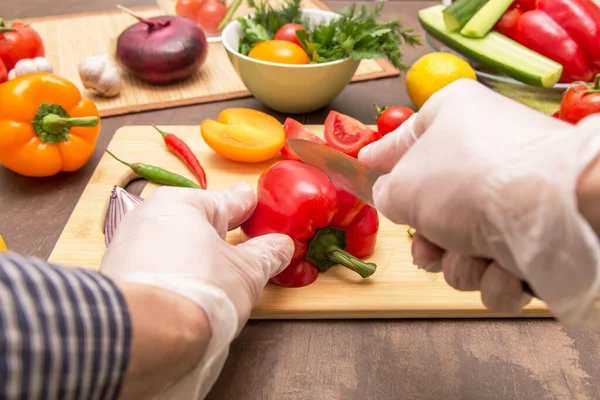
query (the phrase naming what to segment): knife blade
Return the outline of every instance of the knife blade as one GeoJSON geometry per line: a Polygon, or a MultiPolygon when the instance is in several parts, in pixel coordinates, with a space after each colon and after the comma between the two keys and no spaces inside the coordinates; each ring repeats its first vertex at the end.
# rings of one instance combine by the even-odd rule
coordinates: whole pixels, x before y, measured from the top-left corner
{"type": "Polygon", "coordinates": [[[367,204],[374,207],[373,194],[373,186],[377,180],[383,173],[366,168],[356,159],[322,144],[303,139],[289,138],[287,142],[291,148],[305,164],[312,166],[320,170],[327,175],[334,185],[348,192],[367,204]]]}

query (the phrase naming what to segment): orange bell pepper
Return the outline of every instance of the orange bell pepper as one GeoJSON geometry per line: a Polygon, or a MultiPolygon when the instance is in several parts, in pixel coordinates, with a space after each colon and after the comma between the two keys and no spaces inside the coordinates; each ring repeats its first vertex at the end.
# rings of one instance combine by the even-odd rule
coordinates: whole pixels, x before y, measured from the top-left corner
{"type": "Polygon", "coordinates": [[[201,125],[201,133],[204,140],[216,153],[229,160],[252,163],[263,162],[276,156],[285,144],[285,133],[282,124],[275,118],[257,110],[242,108],[230,108],[222,111],[216,120],[204,120],[201,125]]]}
{"type": "Polygon", "coordinates": [[[92,101],[84,99],[76,86],[64,78],[53,74],[41,72],[21,76],[0,85],[0,164],[21,175],[32,177],[45,177],[54,175],[62,171],[71,172],[80,169],[92,157],[100,130],[100,120],[98,110],[92,101]]]}

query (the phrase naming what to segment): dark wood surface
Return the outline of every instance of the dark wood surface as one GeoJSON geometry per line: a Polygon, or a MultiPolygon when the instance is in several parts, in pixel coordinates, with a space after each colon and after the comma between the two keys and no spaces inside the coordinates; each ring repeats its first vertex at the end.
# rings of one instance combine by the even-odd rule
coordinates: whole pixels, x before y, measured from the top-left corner
{"type": "MultiPolygon", "coordinates": [[[[251,321],[232,346],[230,356],[222,374],[210,395],[209,399],[275,399],[279,400],[338,399],[376,400],[395,399],[600,399],[600,336],[587,333],[568,333],[552,320],[391,320],[387,321],[251,321]]],[[[124,125],[156,123],[161,124],[199,124],[205,117],[215,117],[223,107],[242,106],[265,110],[255,99],[244,99],[104,119],[101,136],[94,158],[80,172],[42,180],[23,178],[0,167],[0,232],[12,250],[44,258],[48,256],[109,140],[116,129],[124,125]]],[[[373,123],[373,103],[411,105],[406,94],[402,77],[349,85],[329,108],[304,116],[304,122],[322,123],[330,108],[353,116],[367,123],[373,123]]],[[[153,5],[152,0],[86,0],[49,2],[41,0],[2,0],[2,17],[10,19],[113,9],[118,4],[131,7],[153,5]]],[[[392,1],[385,4],[384,18],[402,16],[406,24],[420,31],[415,11],[435,1],[392,1]]],[[[426,52],[425,47],[407,50],[406,61],[410,63],[426,52]]],[[[329,5],[338,10],[350,3],[330,0],[329,5]]]]}

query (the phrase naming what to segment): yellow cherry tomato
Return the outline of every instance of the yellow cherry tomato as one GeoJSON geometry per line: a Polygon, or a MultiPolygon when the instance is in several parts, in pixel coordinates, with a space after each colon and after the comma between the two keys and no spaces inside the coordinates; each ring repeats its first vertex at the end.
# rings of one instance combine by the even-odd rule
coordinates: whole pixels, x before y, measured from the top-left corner
{"type": "Polygon", "coordinates": [[[285,144],[285,136],[283,125],[274,117],[256,110],[243,108],[230,108],[222,111],[216,120],[204,120],[201,125],[201,134],[204,140],[216,153],[229,160],[252,163],[263,162],[276,156],[285,144]]]}
{"type": "Polygon", "coordinates": [[[311,61],[303,48],[295,43],[281,40],[268,40],[260,43],[253,47],[248,56],[255,59],[269,62],[287,64],[307,64],[311,61]]]}

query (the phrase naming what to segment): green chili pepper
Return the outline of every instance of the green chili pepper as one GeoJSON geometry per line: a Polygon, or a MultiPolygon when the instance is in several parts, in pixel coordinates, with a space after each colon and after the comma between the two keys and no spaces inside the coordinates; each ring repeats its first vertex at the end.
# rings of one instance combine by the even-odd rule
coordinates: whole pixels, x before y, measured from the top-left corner
{"type": "Polygon", "coordinates": [[[132,169],[139,176],[146,179],[151,182],[163,185],[172,186],[194,188],[202,189],[201,187],[192,181],[178,174],[171,172],[159,167],[142,163],[135,163],[131,164],[124,161],[115,156],[111,151],[107,150],[105,151],[112,156],[116,160],[132,169]]]}

